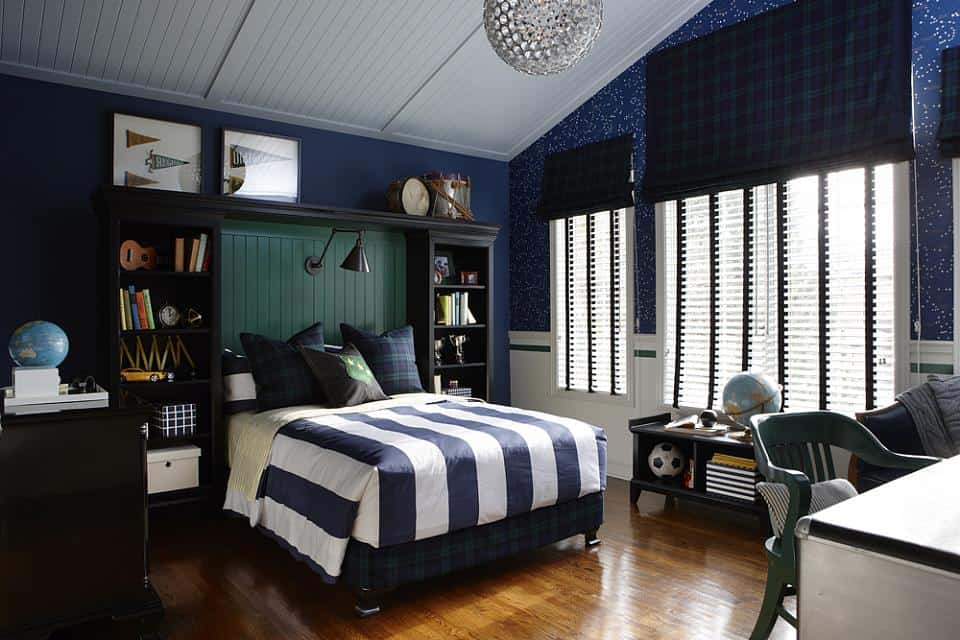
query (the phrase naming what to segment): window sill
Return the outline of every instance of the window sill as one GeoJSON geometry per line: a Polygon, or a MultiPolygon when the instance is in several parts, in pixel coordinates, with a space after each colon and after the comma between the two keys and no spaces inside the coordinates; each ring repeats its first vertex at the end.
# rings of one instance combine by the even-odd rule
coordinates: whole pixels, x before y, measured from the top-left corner
{"type": "Polygon", "coordinates": [[[569,390],[554,388],[551,397],[558,399],[579,402],[585,402],[608,405],[606,406],[634,407],[634,399],[631,394],[619,395],[613,395],[602,393],[593,393],[582,391],[569,390]]]}

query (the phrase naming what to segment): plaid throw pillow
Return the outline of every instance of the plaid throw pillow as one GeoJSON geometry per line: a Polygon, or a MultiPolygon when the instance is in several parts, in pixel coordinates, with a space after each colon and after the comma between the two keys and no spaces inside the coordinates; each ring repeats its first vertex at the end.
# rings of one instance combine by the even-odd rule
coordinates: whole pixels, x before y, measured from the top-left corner
{"type": "Polygon", "coordinates": [[[416,363],[413,330],[409,325],[386,332],[379,336],[356,328],[342,322],[340,328],[344,343],[351,343],[355,345],[372,370],[384,392],[389,395],[419,392],[423,391],[416,363]]]}
{"type": "Polygon", "coordinates": [[[305,404],[322,404],[324,400],[310,370],[297,350],[301,347],[323,351],[322,324],[318,323],[308,329],[297,334],[287,342],[278,341],[257,334],[241,333],[240,338],[246,354],[250,361],[257,388],[257,407],[259,411],[305,404]]]}

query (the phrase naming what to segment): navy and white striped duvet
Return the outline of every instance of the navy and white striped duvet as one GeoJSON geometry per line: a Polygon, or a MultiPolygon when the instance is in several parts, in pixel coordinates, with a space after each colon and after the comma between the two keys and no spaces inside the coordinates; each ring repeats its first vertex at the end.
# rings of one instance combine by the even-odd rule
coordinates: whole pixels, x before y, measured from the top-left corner
{"type": "Polygon", "coordinates": [[[605,489],[606,439],[603,431],[580,421],[496,405],[452,401],[400,403],[385,409],[318,415],[292,421],[276,433],[255,509],[238,509],[309,561],[328,581],[336,580],[350,536],[375,547],[399,544],[491,522],[546,506],[565,502],[605,489]]]}

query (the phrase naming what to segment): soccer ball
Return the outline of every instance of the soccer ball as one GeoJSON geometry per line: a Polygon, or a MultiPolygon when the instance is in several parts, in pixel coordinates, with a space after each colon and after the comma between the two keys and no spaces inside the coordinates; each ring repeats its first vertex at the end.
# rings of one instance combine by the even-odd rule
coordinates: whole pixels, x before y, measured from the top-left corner
{"type": "Polygon", "coordinates": [[[666,442],[662,442],[657,444],[650,453],[648,460],[649,466],[653,474],[658,477],[666,478],[679,476],[683,472],[685,465],[685,456],[676,445],[666,442]]]}

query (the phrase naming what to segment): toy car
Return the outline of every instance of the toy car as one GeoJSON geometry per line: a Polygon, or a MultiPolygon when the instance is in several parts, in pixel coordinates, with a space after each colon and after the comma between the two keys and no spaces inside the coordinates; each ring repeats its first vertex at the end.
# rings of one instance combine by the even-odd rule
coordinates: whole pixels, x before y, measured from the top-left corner
{"type": "Polygon", "coordinates": [[[141,369],[132,368],[121,370],[121,382],[129,383],[136,382],[173,382],[175,378],[174,372],[154,371],[145,371],[141,369]]]}

